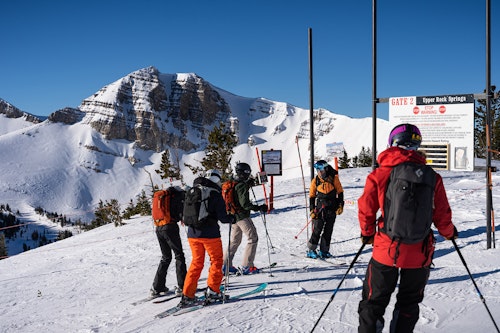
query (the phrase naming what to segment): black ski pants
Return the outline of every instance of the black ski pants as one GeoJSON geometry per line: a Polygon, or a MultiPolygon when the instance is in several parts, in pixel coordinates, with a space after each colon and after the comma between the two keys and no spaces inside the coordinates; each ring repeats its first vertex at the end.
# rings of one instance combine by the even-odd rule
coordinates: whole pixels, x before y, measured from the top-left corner
{"type": "Polygon", "coordinates": [[[412,333],[419,318],[419,303],[423,300],[425,287],[428,281],[430,268],[426,267],[414,269],[400,269],[393,267],[384,265],[376,261],[372,258],[368,265],[365,278],[363,285],[362,298],[358,306],[359,322],[358,333],[381,333],[384,325],[384,317],[385,310],[390,301],[391,295],[395,289],[399,278],[399,286],[390,327],[390,333],[412,333]]]}
{"type": "Polygon", "coordinates": [[[308,248],[315,251],[319,243],[319,250],[325,253],[329,252],[330,246],[334,225],[336,219],[336,215],[335,211],[328,209],[323,209],[320,214],[320,216],[312,221],[313,225],[312,233],[308,243],[308,248]]]}
{"type": "Polygon", "coordinates": [[[172,251],[175,255],[176,267],[177,282],[179,289],[183,288],[187,270],[186,267],[185,259],[180,236],[178,223],[170,223],[156,228],[156,233],[162,255],[153,283],[153,287],[157,292],[166,291],[166,277],[169,266],[172,260],[172,251]]]}

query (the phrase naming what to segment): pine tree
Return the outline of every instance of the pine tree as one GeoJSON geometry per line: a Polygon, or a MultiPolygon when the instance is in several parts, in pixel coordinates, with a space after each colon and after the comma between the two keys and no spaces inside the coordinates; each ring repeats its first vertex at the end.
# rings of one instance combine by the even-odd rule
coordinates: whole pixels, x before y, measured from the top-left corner
{"type": "Polygon", "coordinates": [[[352,167],[355,168],[360,167],[359,162],[359,158],[358,156],[354,156],[352,159],[352,167]]]}
{"type": "Polygon", "coordinates": [[[238,138],[232,133],[230,129],[226,128],[225,124],[221,122],[219,126],[215,126],[209,134],[208,139],[209,143],[205,149],[205,156],[201,162],[202,168],[196,167],[186,164],[185,165],[194,173],[198,173],[204,170],[216,169],[221,171],[223,180],[228,179],[232,172],[230,165],[232,156],[234,152],[233,150],[236,146],[238,142],[238,138]]]}
{"type": "MultiPolygon", "coordinates": [[[[475,157],[482,158],[486,158],[486,148],[487,144],[486,137],[486,100],[477,100],[477,104],[474,115],[474,149],[475,157]]],[[[495,151],[492,155],[493,159],[500,159],[500,154],[494,153],[500,151],[500,99],[494,97],[490,102],[491,126],[491,149],[495,151]]],[[[497,88],[495,86],[491,86],[493,94],[497,88]]]]}
{"type": "Polygon", "coordinates": [[[107,210],[108,210],[106,206],[102,200],[100,200],[98,204],[98,206],[94,213],[95,217],[95,218],[91,223],[89,227],[89,229],[95,228],[110,223],[109,215],[108,214],[107,210]]]}
{"type": "Polygon", "coordinates": [[[151,202],[149,198],[147,197],[146,193],[143,189],[141,193],[137,198],[136,210],[135,212],[136,214],[140,214],[142,216],[146,216],[151,215],[151,202]]]}
{"type": "Polygon", "coordinates": [[[170,159],[171,154],[170,154],[169,150],[165,150],[162,155],[161,160],[160,169],[154,171],[160,175],[161,179],[165,179],[182,180],[182,176],[180,172],[180,167],[178,162],[178,160],[176,165],[172,164],[172,163],[170,159]]]}
{"type": "Polygon", "coordinates": [[[123,225],[122,219],[120,211],[120,207],[119,202],[115,199],[111,199],[111,200],[107,205],[110,223],[114,223],[115,227],[123,225]]]}
{"type": "Polygon", "coordinates": [[[0,260],[4,257],[8,257],[8,252],[5,241],[5,237],[3,233],[0,232],[0,260]]]}
{"type": "Polygon", "coordinates": [[[358,167],[364,167],[371,166],[372,164],[372,156],[370,147],[366,148],[363,145],[360,154],[359,152],[358,159],[358,167]]]}
{"type": "Polygon", "coordinates": [[[57,240],[62,240],[73,236],[72,232],[68,230],[63,230],[65,231],[59,231],[58,235],[57,240]]]}
{"type": "Polygon", "coordinates": [[[349,158],[348,157],[347,153],[344,148],[343,152],[343,156],[339,158],[339,169],[346,169],[350,167],[350,165],[351,159],[349,158]]]}
{"type": "Polygon", "coordinates": [[[124,211],[123,211],[122,215],[124,219],[130,219],[131,216],[135,215],[136,210],[136,206],[131,198],[130,201],[128,205],[124,211]]]}

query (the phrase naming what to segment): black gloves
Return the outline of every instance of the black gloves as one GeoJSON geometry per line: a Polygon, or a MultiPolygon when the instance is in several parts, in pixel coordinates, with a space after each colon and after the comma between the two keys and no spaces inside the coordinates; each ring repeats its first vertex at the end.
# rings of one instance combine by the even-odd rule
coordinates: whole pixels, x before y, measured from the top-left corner
{"type": "Polygon", "coordinates": [[[369,236],[365,236],[361,235],[361,240],[363,244],[373,244],[374,240],[374,235],[369,236]]]}
{"type": "Polygon", "coordinates": [[[259,207],[259,211],[262,213],[266,213],[268,211],[268,207],[267,204],[263,204],[259,206],[257,207],[259,207]]]}
{"type": "Polygon", "coordinates": [[[455,226],[454,228],[454,232],[452,237],[448,237],[445,239],[449,240],[456,239],[458,238],[458,232],[455,226]]]}
{"type": "Polygon", "coordinates": [[[268,210],[268,208],[267,204],[264,204],[260,205],[254,205],[252,209],[255,211],[258,211],[262,213],[266,213],[268,210]]]}
{"type": "Polygon", "coordinates": [[[256,182],[254,178],[250,177],[249,177],[246,182],[246,184],[250,187],[254,187],[256,184],[256,182]]]}

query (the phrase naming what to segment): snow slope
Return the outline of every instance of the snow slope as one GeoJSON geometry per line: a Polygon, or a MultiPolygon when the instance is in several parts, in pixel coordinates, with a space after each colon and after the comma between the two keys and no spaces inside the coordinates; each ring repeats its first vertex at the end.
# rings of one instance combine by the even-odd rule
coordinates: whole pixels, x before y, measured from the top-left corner
{"type": "MultiPolygon", "coordinates": [[[[147,296],[161,255],[149,217],[134,217],[121,227],[107,225],[46,246],[23,253],[0,261],[0,332],[248,332],[309,332],[346,274],[345,278],[314,332],[357,332],[357,308],[361,295],[362,282],[372,247],[366,247],[348,274],[348,267],[360,246],[356,201],[361,194],[369,168],[340,170],[340,178],[345,189],[346,205],[344,213],[337,218],[330,250],[335,257],[328,262],[304,258],[307,231],[298,234],[307,222],[302,178],[275,177],[274,212],[264,216],[252,215],[260,236],[256,264],[261,267],[273,262],[279,263],[275,268],[253,276],[231,277],[229,284],[229,294],[249,290],[263,281],[270,283],[265,292],[237,302],[218,305],[180,316],[154,320],[155,314],[178,303],[178,298],[162,304],[147,303],[134,306],[130,303],[147,296]]],[[[498,248],[486,249],[485,223],[485,189],[484,172],[441,172],[460,236],[457,243],[485,301],[484,305],[451,242],[438,236],[434,265],[421,309],[421,315],[415,330],[419,333],[448,332],[496,332],[485,306],[489,308],[496,322],[500,323],[500,254],[498,248]]],[[[493,203],[499,199],[500,174],[493,174],[493,203]]],[[[167,276],[167,286],[173,288],[176,282],[174,267],[172,263],[167,276]]],[[[180,229],[188,264],[191,258],[184,229],[180,229]]],[[[208,260],[199,283],[200,288],[205,287],[208,260]]],[[[262,203],[263,188],[254,187],[256,198],[262,203]]],[[[223,245],[227,247],[227,225],[222,225],[223,245]]],[[[243,250],[240,246],[234,262],[239,265],[243,250]]],[[[387,309],[386,322],[390,320],[394,299],[387,309]]],[[[271,192],[268,184],[265,192],[271,192]]]]}

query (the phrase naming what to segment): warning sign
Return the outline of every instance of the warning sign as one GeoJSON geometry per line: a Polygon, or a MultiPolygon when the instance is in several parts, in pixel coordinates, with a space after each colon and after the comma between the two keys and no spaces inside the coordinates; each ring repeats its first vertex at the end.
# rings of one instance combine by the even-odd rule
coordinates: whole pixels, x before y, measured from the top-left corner
{"type": "Polygon", "coordinates": [[[450,170],[463,171],[472,171],[474,168],[473,150],[474,146],[474,99],[473,94],[459,95],[429,96],[417,97],[413,96],[409,97],[395,97],[389,99],[389,121],[392,127],[402,123],[410,123],[416,125],[422,133],[423,144],[445,144],[449,147],[448,152],[449,163],[447,168],[450,170]]]}

